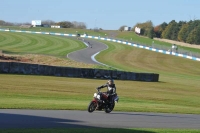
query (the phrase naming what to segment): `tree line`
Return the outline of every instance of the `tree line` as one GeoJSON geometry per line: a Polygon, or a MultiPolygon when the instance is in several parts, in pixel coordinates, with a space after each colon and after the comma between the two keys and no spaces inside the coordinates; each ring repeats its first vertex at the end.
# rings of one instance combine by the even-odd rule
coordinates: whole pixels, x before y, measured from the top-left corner
{"type": "Polygon", "coordinates": [[[132,30],[136,29],[135,28],[135,27],[139,27],[141,30],[140,35],[146,36],[153,39],[153,37],[168,39],[178,41],[187,43],[200,45],[200,20],[190,20],[189,22],[183,21],[175,22],[177,21],[173,20],[172,21],[168,23],[164,22],[161,24],[154,27],[152,22],[150,21],[149,21],[142,23],[138,23],[134,26],[132,30]]]}
{"type": "Polygon", "coordinates": [[[55,22],[51,20],[46,20],[41,22],[43,23],[41,24],[46,25],[58,25],[62,27],[63,28],[71,28],[86,29],[87,28],[86,24],[83,22],[71,21],[73,22],[67,21],[65,21],[55,22]]]}
{"type": "MultiPolygon", "coordinates": [[[[62,27],[63,28],[72,28],[85,29],[87,28],[86,24],[83,22],[72,21],[74,22],[66,21],[64,21],[56,22],[52,20],[44,20],[41,22],[42,24],[41,26],[47,25],[51,26],[49,25],[58,25],[62,27]]],[[[0,20],[0,25],[3,26],[14,26],[27,25],[31,25],[31,24],[30,22],[22,23],[17,23],[7,22],[3,20],[0,20]]]]}

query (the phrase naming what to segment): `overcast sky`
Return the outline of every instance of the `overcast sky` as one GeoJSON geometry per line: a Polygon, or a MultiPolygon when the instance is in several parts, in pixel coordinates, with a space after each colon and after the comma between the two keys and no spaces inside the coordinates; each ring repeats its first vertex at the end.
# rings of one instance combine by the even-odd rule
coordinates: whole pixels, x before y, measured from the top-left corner
{"type": "Polygon", "coordinates": [[[92,28],[96,27],[108,30],[117,30],[120,26],[124,25],[132,27],[137,23],[142,23],[151,20],[155,26],[165,22],[169,23],[171,20],[182,21],[187,21],[196,19],[200,19],[200,0],[97,0],[48,0],[0,0],[0,19],[9,22],[17,22],[21,23],[26,22],[30,22],[30,24],[32,20],[52,20],[56,22],[63,21],[71,21],[84,22],[87,26],[87,28],[92,28]]]}

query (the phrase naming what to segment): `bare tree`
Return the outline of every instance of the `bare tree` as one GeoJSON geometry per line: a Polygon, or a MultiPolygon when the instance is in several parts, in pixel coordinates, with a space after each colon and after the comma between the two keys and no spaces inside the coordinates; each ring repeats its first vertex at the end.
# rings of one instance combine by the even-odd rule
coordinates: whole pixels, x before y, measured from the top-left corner
{"type": "Polygon", "coordinates": [[[119,30],[120,31],[124,31],[124,28],[128,26],[124,25],[120,27],[119,30]]]}
{"type": "Polygon", "coordinates": [[[57,25],[59,25],[63,27],[64,28],[70,28],[74,27],[73,23],[72,23],[69,21],[60,21],[62,22],[58,22],[57,25]]]}
{"type": "Polygon", "coordinates": [[[74,27],[73,28],[84,29],[88,28],[87,27],[85,23],[84,22],[80,22],[74,21],[72,23],[74,27]]]}
{"type": "Polygon", "coordinates": [[[55,23],[55,21],[51,20],[43,20],[42,23],[44,25],[54,25],[55,23]]]}
{"type": "Polygon", "coordinates": [[[11,26],[16,25],[14,23],[3,21],[5,20],[0,20],[0,25],[5,26],[11,26]]]}
{"type": "Polygon", "coordinates": [[[1,20],[0,21],[0,25],[2,25],[2,27],[5,23],[5,21],[1,20]]]}

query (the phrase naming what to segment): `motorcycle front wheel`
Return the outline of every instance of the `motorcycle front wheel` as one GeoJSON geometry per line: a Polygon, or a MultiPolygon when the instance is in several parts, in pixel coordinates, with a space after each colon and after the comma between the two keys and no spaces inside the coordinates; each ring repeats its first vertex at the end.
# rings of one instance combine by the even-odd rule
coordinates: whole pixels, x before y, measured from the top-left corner
{"type": "Polygon", "coordinates": [[[92,101],[91,101],[88,106],[88,112],[92,113],[96,108],[97,106],[96,102],[92,101]]]}

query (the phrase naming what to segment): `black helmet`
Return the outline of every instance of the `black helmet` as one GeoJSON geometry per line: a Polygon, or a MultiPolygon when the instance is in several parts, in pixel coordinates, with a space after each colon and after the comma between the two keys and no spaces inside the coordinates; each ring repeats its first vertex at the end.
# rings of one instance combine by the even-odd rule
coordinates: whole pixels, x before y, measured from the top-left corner
{"type": "Polygon", "coordinates": [[[109,86],[110,85],[114,84],[114,80],[113,79],[109,79],[108,82],[109,86]]]}

